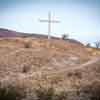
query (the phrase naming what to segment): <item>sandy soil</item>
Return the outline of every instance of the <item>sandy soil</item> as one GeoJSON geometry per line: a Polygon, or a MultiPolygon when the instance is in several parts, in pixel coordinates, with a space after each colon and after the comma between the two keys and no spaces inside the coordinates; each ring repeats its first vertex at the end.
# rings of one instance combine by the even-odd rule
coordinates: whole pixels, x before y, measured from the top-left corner
{"type": "Polygon", "coordinates": [[[100,50],[93,50],[85,47],[81,45],[74,43],[70,43],[62,40],[50,39],[52,40],[42,39],[22,38],[13,38],[9,39],[3,38],[5,39],[0,39],[0,82],[4,84],[2,85],[12,84],[19,87],[29,87],[27,88],[37,87],[41,85],[45,87],[53,86],[55,88],[59,90],[64,89],[68,90],[77,89],[84,85],[91,83],[91,82],[96,80],[100,81],[100,50]],[[27,48],[26,46],[28,43],[29,47],[27,48]]]}

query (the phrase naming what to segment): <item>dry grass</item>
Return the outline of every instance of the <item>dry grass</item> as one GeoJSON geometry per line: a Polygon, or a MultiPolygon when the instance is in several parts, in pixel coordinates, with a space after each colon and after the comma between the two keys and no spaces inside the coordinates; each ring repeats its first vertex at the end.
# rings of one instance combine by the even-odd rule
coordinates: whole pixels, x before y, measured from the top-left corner
{"type": "MultiPolygon", "coordinates": [[[[27,88],[30,90],[32,88],[38,87],[38,84],[42,85],[46,87],[51,86],[53,86],[54,89],[62,90],[75,89],[79,88],[84,85],[87,85],[84,83],[91,83],[91,79],[92,81],[95,79],[99,80],[100,79],[100,75],[99,71],[100,67],[100,61],[99,54],[94,56],[94,55],[91,54],[94,52],[91,52],[84,47],[77,44],[71,43],[66,43],[65,41],[61,40],[53,40],[53,39],[48,41],[47,39],[32,39],[28,38],[22,39],[23,38],[19,38],[17,39],[7,39],[9,40],[4,39],[0,40],[1,41],[0,44],[0,81],[6,80],[7,78],[7,82],[12,82],[12,84],[16,86],[22,88],[23,86],[26,90],[27,88]],[[29,42],[26,41],[31,41],[31,43],[29,42]],[[95,59],[98,58],[98,60],[95,59]]],[[[63,98],[66,93],[65,94],[63,93],[60,97],[60,95],[56,98],[63,98]]],[[[1,83],[5,85],[5,81],[1,83]]],[[[48,93],[48,90],[46,90],[47,92],[45,93],[48,93]]],[[[46,96],[49,94],[45,94],[46,96]]],[[[28,99],[26,100],[31,100],[29,99],[28,99]]]]}

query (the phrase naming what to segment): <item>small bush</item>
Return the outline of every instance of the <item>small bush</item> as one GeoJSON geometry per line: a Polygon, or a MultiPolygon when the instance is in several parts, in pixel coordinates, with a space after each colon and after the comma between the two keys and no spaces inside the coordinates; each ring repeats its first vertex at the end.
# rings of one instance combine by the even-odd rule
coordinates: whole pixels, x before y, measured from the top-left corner
{"type": "Polygon", "coordinates": [[[36,90],[36,93],[38,100],[53,100],[54,92],[53,88],[48,88],[50,89],[41,88],[40,86],[40,88],[36,90]]]}
{"type": "Polygon", "coordinates": [[[29,72],[30,68],[29,66],[25,65],[24,64],[22,71],[22,73],[26,73],[29,72]]]}
{"type": "Polygon", "coordinates": [[[76,71],[72,72],[70,72],[66,75],[69,77],[77,77],[75,78],[81,79],[82,77],[82,72],[76,71]]]}
{"type": "Polygon", "coordinates": [[[28,41],[24,43],[24,47],[27,48],[31,48],[32,46],[32,42],[30,41],[28,41]]]}
{"type": "Polygon", "coordinates": [[[20,89],[22,88],[12,87],[14,86],[9,86],[7,87],[0,88],[0,100],[67,100],[67,93],[64,91],[55,93],[55,90],[52,88],[47,88],[49,89],[41,87],[37,89],[30,91],[25,91],[20,89]]]}
{"type": "Polygon", "coordinates": [[[68,97],[67,92],[63,91],[61,92],[60,93],[55,95],[54,100],[67,100],[67,95],[68,97]]]}
{"type": "Polygon", "coordinates": [[[82,91],[88,95],[90,95],[90,100],[100,100],[100,82],[93,82],[93,83],[84,87],[83,87],[81,91],[82,91]]]}
{"type": "Polygon", "coordinates": [[[8,88],[0,88],[0,100],[20,100],[22,96],[14,87],[8,87],[10,88],[6,87],[8,88]]]}
{"type": "Polygon", "coordinates": [[[53,88],[50,88],[46,89],[42,87],[36,90],[37,100],[67,100],[67,93],[65,91],[59,92],[57,95],[55,92],[53,88]]]}
{"type": "Polygon", "coordinates": [[[69,38],[69,34],[62,34],[62,39],[65,40],[69,38]]]}

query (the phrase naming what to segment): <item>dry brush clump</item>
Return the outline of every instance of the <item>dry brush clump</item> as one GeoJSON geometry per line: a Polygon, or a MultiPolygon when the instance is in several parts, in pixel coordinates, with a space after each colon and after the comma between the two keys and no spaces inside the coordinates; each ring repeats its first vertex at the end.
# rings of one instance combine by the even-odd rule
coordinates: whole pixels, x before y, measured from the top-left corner
{"type": "Polygon", "coordinates": [[[24,65],[22,69],[22,73],[26,73],[30,71],[30,67],[28,65],[24,65]]]}
{"type": "Polygon", "coordinates": [[[24,96],[25,95],[21,92],[19,92],[21,91],[17,89],[17,88],[10,85],[11,86],[5,87],[0,87],[0,100],[21,100],[24,96]]]}
{"type": "Polygon", "coordinates": [[[40,86],[42,87],[39,86],[39,88],[28,88],[24,87],[26,88],[21,87],[23,88],[16,86],[18,85],[9,84],[8,80],[6,83],[2,83],[2,86],[0,83],[0,100],[67,100],[67,93],[65,91],[57,92],[56,91],[53,87],[50,87],[48,88],[40,86]]]}
{"type": "Polygon", "coordinates": [[[82,72],[75,70],[77,71],[74,71],[68,72],[67,76],[70,78],[71,77],[76,77],[78,79],[82,79],[82,72]]]}
{"type": "Polygon", "coordinates": [[[24,43],[24,47],[27,48],[31,48],[32,46],[32,41],[25,41],[24,43]]]}
{"type": "Polygon", "coordinates": [[[94,81],[92,82],[90,83],[92,84],[88,84],[82,87],[81,88],[81,92],[83,92],[88,95],[89,95],[89,100],[100,100],[100,81],[94,81]]]}
{"type": "Polygon", "coordinates": [[[38,100],[53,100],[54,92],[53,88],[46,89],[42,87],[38,88],[40,89],[36,89],[36,93],[37,97],[38,100]]]}
{"type": "Polygon", "coordinates": [[[43,87],[41,87],[36,90],[37,100],[67,100],[67,93],[68,92],[62,91],[58,93],[55,92],[54,88],[49,88],[47,89],[43,87]]]}

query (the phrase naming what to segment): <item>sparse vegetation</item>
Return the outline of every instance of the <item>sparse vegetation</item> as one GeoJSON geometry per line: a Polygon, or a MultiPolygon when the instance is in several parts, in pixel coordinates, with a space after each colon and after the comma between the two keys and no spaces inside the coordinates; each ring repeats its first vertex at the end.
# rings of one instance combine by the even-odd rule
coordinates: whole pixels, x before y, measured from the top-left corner
{"type": "Polygon", "coordinates": [[[62,37],[63,40],[65,40],[69,38],[69,34],[63,34],[62,37]]]}
{"type": "Polygon", "coordinates": [[[70,72],[66,75],[69,77],[75,77],[79,79],[83,78],[82,77],[82,73],[77,71],[73,72],[70,72]]]}
{"type": "Polygon", "coordinates": [[[91,45],[92,44],[88,43],[87,42],[86,47],[91,47],[91,45]]]}
{"type": "MultiPolygon", "coordinates": [[[[31,98],[29,100],[67,100],[67,92],[63,91],[59,92],[57,92],[51,87],[52,88],[47,88],[41,87],[37,89],[35,89],[32,91],[30,92],[32,92],[29,98],[31,98]],[[36,95],[35,97],[33,96],[36,95]]],[[[26,98],[27,98],[25,93],[22,91],[21,92],[19,88],[10,86],[11,87],[6,87],[0,88],[0,100],[28,100],[26,98]]]]}
{"type": "Polygon", "coordinates": [[[68,95],[66,91],[61,91],[61,92],[55,95],[54,100],[68,100],[68,95]]]}
{"type": "Polygon", "coordinates": [[[81,91],[82,91],[86,94],[90,96],[90,100],[100,100],[100,82],[96,81],[92,82],[90,83],[92,84],[89,84],[82,88],[81,91]]]}
{"type": "Polygon", "coordinates": [[[24,64],[22,71],[22,73],[26,73],[30,70],[29,66],[25,65],[24,64]]]}
{"type": "Polygon", "coordinates": [[[40,88],[36,90],[37,100],[67,100],[67,93],[64,91],[58,92],[60,93],[56,93],[54,89],[52,88],[48,88],[48,89],[41,87],[40,88]]]}
{"type": "Polygon", "coordinates": [[[32,46],[32,42],[31,41],[27,41],[24,43],[24,47],[27,48],[31,48],[32,46]]]}
{"type": "Polygon", "coordinates": [[[100,42],[98,41],[95,42],[95,47],[98,48],[100,48],[100,42]]]}
{"type": "Polygon", "coordinates": [[[53,100],[54,92],[53,88],[46,89],[42,87],[40,87],[40,88],[36,90],[36,93],[38,100],[53,100]]]}
{"type": "Polygon", "coordinates": [[[6,87],[0,88],[0,100],[21,100],[21,98],[25,95],[22,95],[15,87],[9,86],[11,87],[6,87]]]}
{"type": "MultiPolygon", "coordinates": [[[[96,79],[100,80],[100,67],[99,69],[100,64],[99,53],[98,53],[97,57],[93,55],[93,56],[89,54],[88,50],[85,47],[73,42],[67,42],[63,40],[52,39],[48,41],[47,39],[34,39],[32,40],[32,44],[28,41],[26,41],[31,39],[27,38],[22,39],[23,38],[19,39],[21,40],[15,41],[16,39],[12,41],[8,41],[2,40],[5,42],[0,43],[0,56],[1,54],[0,63],[0,80],[4,85],[6,81],[10,84],[12,84],[15,86],[19,87],[18,89],[12,87],[6,88],[0,88],[0,100],[20,100],[20,99],[23,95],[21,94],[25,93],[25,99],[21,99],[23,100],[69,100],[70,96],[68,91],[75,89],[78,89],[86,83],[87,84],[92,81],[96,79]],[[51,48],[47,48],[48,42],[53,43],[51,44],[55,47],[51,48]],[[39,88],[38,87],[38,84],[42,84],[40,85],[44,86],[39,88]],[[19,88],[21,88],[22,92],[19,92],[19,88]],[[53,84],[53,88],[47,88],[48,87],[52,86],[53,84]],[[33,44],[33,50],[31,47],[33,44]],[[69,89],[65,91],[63,89],[69,89]],[[35,90],[34,88],[38,88],[38,89],[35,90]],[[23,42],[24,43],[26,44],[24,46],[23,42]],[[25,89],[25,92],[22,91],[25,89]],[[44,89],[43,87],[47,87],[45,88],[44,89]]],[[[94,95],[98,95],[96,94],[100,92],[98,91],[100,90],[93,89],[94,84],[91,85],[92,89],[90,88],[89,87],[89,91],[91,94],[92,99],[93,98],[97,98],[99,97],[94,95]],[[92,90],[93,91],[95,90],[96,90],[95,94],[94,92],[91,93],[92,90]]],[[[99,49],[93,48],[93,53],[95,49],[95,52],[99,51],[99,49]]],[[[79,100],[78,96],[80,95],[76,95],[79,100]]],[[[92,48],[87,48],[89,49],[91,49],[92,48]]],[[[5,84],[8,85],[7,83],[5,84]]],[[[86,100],[88,99],[83,99],[86,100]]]]}

